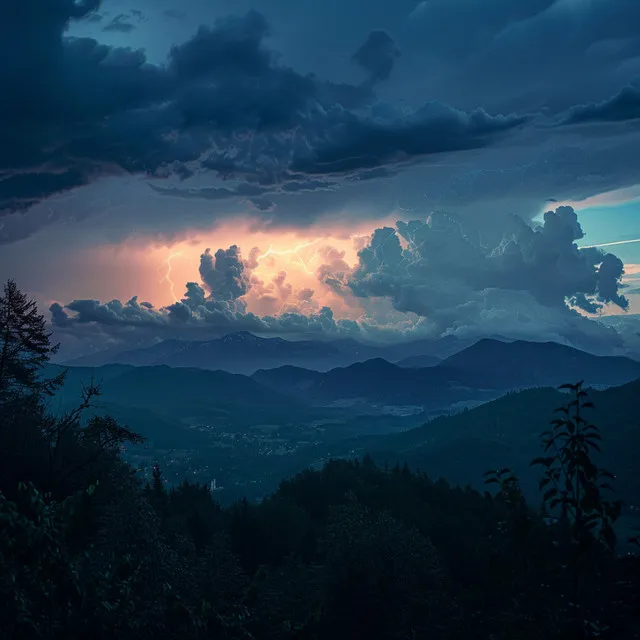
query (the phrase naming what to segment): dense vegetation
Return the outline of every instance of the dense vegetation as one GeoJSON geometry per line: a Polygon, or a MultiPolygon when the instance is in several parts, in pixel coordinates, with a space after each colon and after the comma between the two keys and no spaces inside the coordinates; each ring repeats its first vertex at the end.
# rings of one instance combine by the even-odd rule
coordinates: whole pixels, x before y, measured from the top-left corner
{"type": "Polygon", "coordinates": [[[146,485],[118,455],[123,442],[141,440],[135,432],[90,410],[100,385],[87,384],[76,408],[52,417],[45,399],[64,383],[64,376],[45,380],[38,373],[55,350],[34,305],[10,281],[0,301],[0,638],[142,638],[439,639],[640,638],[640,558],[616,555],[613,525],[621,507],[614,497],[615,479],[594,463],[593,449],[600,446],[600,432],[587,420],[588,403],[581,385],[570,386],[567,403],[543,438],[540,470],[542,508],[526,503],[516,477],[506,468],[487,474],[486,480],[494,495],[453,486],[404,467],[380,468],[367,456],[361,461],[332,461],[319,471],[300,473],[259,504],[242,501],[222,510],[206,487],[186,483],[168,491],[159,467],[146,485]]]}

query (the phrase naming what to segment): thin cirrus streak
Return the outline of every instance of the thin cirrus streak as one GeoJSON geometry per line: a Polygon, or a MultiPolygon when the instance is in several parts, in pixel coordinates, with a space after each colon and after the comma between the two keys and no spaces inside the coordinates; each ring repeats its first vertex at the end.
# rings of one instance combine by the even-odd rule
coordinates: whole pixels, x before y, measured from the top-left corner
{"type": "Polygon", "coordinates": [[[638,239],[634,239],[617,241],[605,243],[601,243],[592,245],[584,246],[579,247],[580,250],[584,249],[605,247],[622,245],[636,243],[640,243],[640,238],[638,239]]]}

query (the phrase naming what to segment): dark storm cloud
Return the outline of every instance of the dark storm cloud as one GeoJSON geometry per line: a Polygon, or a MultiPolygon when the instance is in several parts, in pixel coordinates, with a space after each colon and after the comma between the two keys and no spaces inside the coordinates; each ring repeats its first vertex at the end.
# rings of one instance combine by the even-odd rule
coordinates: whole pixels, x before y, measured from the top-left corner
{"type": "MultiPolygon", "coordinates": [[[[160,195],[177,198],[216,201],[235,199],[241,198],[257,210],[264,212],[273,212],[276,206],[271,198],[277,196],[310,193],[308,192],[331,191],[338,189],[339,183],[312,179],[297,180],[293,178],[285,182],[285,175],[281,175],[282,183],[265,186],[249,182],[239,182],[234,186],[193,188],[187,189],[176,187],[162,187],[152,184],[148,186],[160,195]]],[[[230,173],[227,179],[234,177],[230,173]]]]}
{"type": "Polygon", "coordinates": [[[480,3],[475,0],[424,0],[417,3],[410,16],[411,22],[411,34],[417,43],[434,50],[445,51],[456,54],[476,51],[491,42],[497,35],[510,26],[533,18],[546,12],[557,0],[522,0],[515,2],[508,0],[490,0],[480,3]]]}
{"type": "MultiPolygon", "coordinates": [[[[30,11],[12,12],[4,4],[0,9],[0,83],[11,100],[0,104],[0,212],[21,211],[52,195],[73,189],[108,174],[131,173],[166,176],[174,169],[182,178],[202,170],[218,171],[222,178],[229,167],[243,182],[277,186],[281,194],[323,188],[290,175],[290,165],[306,171],[330,166],[330,172],[378,168],[401,158],[480,146],[521,122],[516,116],[492,117],[479,110],[471,114],[424,107],[403,120],[392,118],[393,108],[375,104],[368,113],[356,115],[349,110],[371,104],[371,89],[323,82],[282,65],[264,43],[270,29],[264,17],[253,10],[241,17],[220,19],[211,27],[201,27],[193,38],[171,49],[166,67],[149,64],[141,51],[106,46],[88,38],[63,38],[69,21],[87,16],[100,7],[97,0],[80,4],[69,1],[29,0],[30,11]],[[337,153],[362,153],[360,161],[349,158],[350,167],[337,167],[337,153]],[[233,161],[228,158],[228,149],[235,145],[237,152],[233,161]],[[345,142],[337,143],[336,138],[345,134],[345,142]]],[[[397,52],[390,38],[373,33],[355,56],[375,81],[388,77],[397,52]]],[[[232,192],[214,191],[214,198],[244,196],[264,210],[266,193],[241,193],[249,187],[235,187],[232,192]]]]}
{"type": "Polygon", "coordinates": [[[210,75],[240,73],[257,77],[271,70],[272,54],[263,47],[263,39],[270,33],[265,17],[253,10],[242,17],[231,17],[220,19],[214,27],[201,26],[195,36],[184,44],[172,47],[170,57],[170,66],[178,76],[185,78],[195,78],[210,75]]]}
{"type": "Polygon", "coordinates": [[[252,11],[243,18],[223,20],[212,28],[203,28],[189,41],[172,49],[167,68],[148,64],[142,52],[101,45],[92,39],[63,39],[62,34],[69,21],[99,7],[98,1],[82,6],[60,0],[52,6],[50,2],[31,0],[31,11],[11,12],[5,4],[0,7],[0,82],[11,99],[0,106],[0,128],[3,144],[0,148],[0,210],[22,210],[50,195],[85,184],[99,176],[116,171],[156,173],[163,165],[197,159],[212,143],[217,128],[227,132],[241,127],[261,130],[293,126],[295,114],[313,94],[313,82],[277,65],[261,43],[267,29],[262,18],[252,11]]]}
{"type": "Polygon", "coordinates": [[[563,124],[578,124],[592,122],[621,122],[640,119],[640,84],[634,84],[623,88],[618,94],[608,100],[600,102],[574,106],[568,112],[563,120],[563,124]]]}
{"type": "MultiPolygon", "coordinates": [[[[321,216],[349,210],[351,216],[386,216],[400,198],[404,206],[425,213],[434,207],[452,210],[491,226],[491,219],[508,211],[530,218],[548,197],[572,201],[635,183],[639,165],[631,131],[593,134],[587,127],[538,127],[505,109],[475,109],[486,98],[523,95],[530,67],[534,84],[538,67],[546,66],[545,78],[571,66],[577,77],[588,72],[597,96],[605,80],[624,86],[603,64],[617,64],[631,55],[636,37],[629,25],[636,9],[620,0],[611,0],[614,11],[592,1],[571,12],[565,2],[489,0],[485,3],[430,1],[411,14],[416,2],[373,3],[364,17],[360,0],[345,2],[344,14],[359,19],[359,33],[339,26],[341,54],[347,70],[352,54],[368,77],[362,84],[334,83],[290,68],[267,46],[269,23],[257,12],[217,21],[171,51],[166,66],[150,65],[140,52],[108,47],[91,40],[62,37],[68,20],[96,15],[97,1],[80,9],[58,0],[62,12],[55,16],[50,3],[32,1],[31,23],[0,12],[0,31],[9,35],[0,43],[3,58],[15,66],[0,65],[0,75],[15,105],[0,104],[0,214],[28,209],[45,198],[110,174],[135,173],[174,180],[157,194],[221,202],[198,216],[209,223],[222,215],[250,212],[265,225],[309,224],[321,216]],[[461,111],[429,101],[422,107],[399,107],[377,99],[371,80],[390,76],[388,83],[376,86],[390,102],[411,70],[410,84],[440,99],[455,94],[440,93],[440,78],[459,89],[461,111]],[[512,132],[519,145],[493,144],[512,132]],[[432,169],[439,163],[459,162],[460,169],[432,169]],[[13,34],[31,30],[36,36],[18,41],[13,34]],[[577,65],[577,53],[590,55],[589,64],[577,65]],[[602,49],[605,35],[613,44],[602,49]],[[460,62],[453,70],[446,60],[460,62]],[[468,64],[460,58],[474,53],[468,64]],[[476,148],[483,155],[468,156],[476,148]]],[[[40,217],[6,216],[0,224],[0,241],[9,242],[34,233],[39,226],[67,218],[64,210],[40,217]]],[[[170,229],[198,224],[196,217],[162,216],[152,207],[142,207],[135,227],[170,229]]],[[[327,20],[337,7],[321,6],[308,20],[327,20]]],[[[572,79],[549,82],[554,92],[575,88],[572,79]]],[[[133,224],[113,219],[125,236],[133,224]]],[[[301,11],[285,3],[282,12],[301,11]]],[[[280,9],[270,7],[267,16],[277,16],[280,9]]]]}
{"type": "Polygon", "coordinates": [[[577,202],[596,195],[637,184],[640,161],[637,151],[640,140],[640,127],[627,125],[619,130],[610,130],[621,125],[556,128],[554,137],[537,146],[526,141],[518,148],[485,149],[481,158],[477,153],[451,172],[445,168],[432,170],[432,180],[423,182],[421,194],[426,192],[429,210],[442,209],[464,216],[469,222],[477,221],[482,231],[489,231],[507,213],[516,213],[526,219],[532,219],[550,202],[577,202]],[[608,130],[596,135],[599,128],[608,130]]]}
{"type": "Polygon", "coordinates": [[[497,136],[522,125],[527,118],[519,116],[491,116],[481,109],[468,114],[444,105],[430,103],[410,115],[389,121],[381,119],[363,118],[345,113],[342,121],[328,141],[320,144],[308,157],[301,157],[295,160],[293,166],[294,171],[316,174],[346,174],[364,170],[371,170],[382,166],[398,164],[429,155],[480,148],[493,142],[497,136]]]}
{"type": "Polygon", "coordinates": [[[380,81],[387,80],[390,76],[396,60],[400,55],[400,51],[391,37],[387,32],[379,30],[371,32],[366,40],[352,57],[352,60],[368,73],[370,83],[376,83],[380,81]]]}
{"type": "Polygon", "coordinates": [[[421,2],[408,20],[406,29],[399,41],[406,58],[414,60],[411,70],[415,73],[426,69],[434,78],[429,87],[430,92],[440,99],[464,108],[481,104],[491,111],[505,111],[546,108],[558,113],[577,103],[603,100],[638,73],[640,4],[629,0],[566,1],[562,0],[489,0],[485,2],[434,0],[421,2]]]}
{"type": "Polygon", "coordinates": [[[119,14],[112,19],[103,29],[103,31],[108,32],[112,32],[129,33],[137,27],[129,21],[129,17],[125,14],[119,14]]]}
{"type": "Polygon", "coordinates": [[[87,16],[85,19],[88,23],[97,23],[102,22],[105,16],[94,12],[87,16]]]}

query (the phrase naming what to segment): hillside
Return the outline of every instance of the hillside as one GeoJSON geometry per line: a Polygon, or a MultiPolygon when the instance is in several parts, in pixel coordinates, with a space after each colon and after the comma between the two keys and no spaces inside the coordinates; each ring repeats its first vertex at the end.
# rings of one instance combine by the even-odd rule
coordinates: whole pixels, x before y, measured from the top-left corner
{"type": "MultiPolygon", "coordinates": [[[[530,460],[540,454],[540,434],[547,429],[555,409],[566,401],[565,395],[551,388],[538,388],[509,394],[471,410],[450,416],[438,418],[418,428],[399,434],[371,439],[359,444],[379,460],[391,463],[406,461],[413,467],[424,470],[433,477],[444,477],[453,482],[481,487],[483,473],[489,469],[508,466],[514,469],[523,481],[524,488],[532,496],[537,495],[538,470],[532,470],[529,466],[530,460]]],[[[601,463],[617,475],[616,486],[624,500],[632,504],[640,504],[640,478],[637,469],[640,446],[640,421],[637,410],[637,399],[640,393],[640,380],[625,385],[600,391],[590,391],[590,397],[596,407],[588,418],[601,428],[603,440],[601,463]]]]}
{"type": "MultiPolygon", "coordinates": [[[[108,406],[111,412],[120,415],[125,409],[150,412],[172,423],[192,424],[196,423],[213,424],[238,428],[242,426],[267,422],[276,422],[282,424],[313,418],[316,414],[304,405],[264,387],[251,378],[222,371],[207,371],[198,369],[172,368],[164,366],[150,367],[137,367],[121,365],[108,365],[103,367],[93,368],[70,367],[65,386],[54,398],[54,403],[59,402],[66,407],[76,405],[82,386],[92,378],[101,384],[102,394],[99,400],[99,406],[108,406]]],[[[147,412],[143,422],[147,422],[150,416],[147,412]]],[[[136,423],[133,419],[130,426],[135,427],[136,423]]]]}
{"type": "Polygon", "coordinates": [[[397,366],[412,368],[424,368],[436,366],[442,362],[442,359],[432,355],[425,354],[425,355],[410,356],[402,359],[396,362],[397,366]]]}
{"type": "Polygon", "coordinates": [[[263,385],[294,398],[317,404],[328,404],[346,400],[392,405],[420,405],[432,410],[443,409],[457,402],[476,399],[488,399],[495,396],[495,389],[466,388],[460,372],[444,370],[439,367],[427,368],[410,368],[398,366],[383,359],[377,358],[342,368],[337,368],[325,373],[293,368],[282,368],[258,371],[251,377],[263,385]]]}

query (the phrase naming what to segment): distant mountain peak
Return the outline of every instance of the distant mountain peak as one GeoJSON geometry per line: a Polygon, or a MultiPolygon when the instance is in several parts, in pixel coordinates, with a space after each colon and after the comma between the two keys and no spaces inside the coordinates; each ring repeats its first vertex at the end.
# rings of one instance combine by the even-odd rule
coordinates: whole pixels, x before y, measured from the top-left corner
{"type": "Polygon", "coordinates": [[[361,362],[357,362],[343,368],[344,370],[348,370],[355,374],[367,374],[375,372],[379,374],[390,373],[400,369],[397,365],[392,363],[385,359],[380,357],[376,357],[361,362]]]}
{"type": "Polygon", "coordinates": [[[235,343],[241,343],[256,342],[265,340],[247,331],[241,331],[228,334],[221,338],[221,342],[228,344],[235,343]]]}

